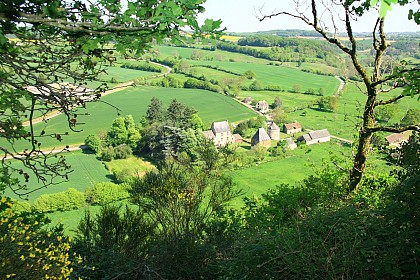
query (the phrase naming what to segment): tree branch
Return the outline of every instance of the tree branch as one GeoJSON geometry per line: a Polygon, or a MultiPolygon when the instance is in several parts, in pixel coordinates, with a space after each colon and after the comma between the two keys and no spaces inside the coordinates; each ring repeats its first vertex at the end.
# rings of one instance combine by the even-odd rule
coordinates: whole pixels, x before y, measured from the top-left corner
{"type": "Polygon", "coordinates": [[[371,128],[367,128],[366,131],[372,133],[381,131],[382,132],[386,132],[399,133],[410,130],[416,131],[420,132],[420,124],[416,124],[418,125],[410,125],[394,128],[396,127],[379,126],[371,128]]]}

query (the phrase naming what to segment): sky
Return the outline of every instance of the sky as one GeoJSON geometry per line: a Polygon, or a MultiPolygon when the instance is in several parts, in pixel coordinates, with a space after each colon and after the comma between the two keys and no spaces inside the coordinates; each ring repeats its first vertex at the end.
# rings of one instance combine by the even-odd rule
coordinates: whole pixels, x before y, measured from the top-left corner
{"type": "MultiPolygon", "coordinates": [[[[222,26],[227,28],[227,32],[251,32],[272,30],[279,29],[302,29],[307,30],[311,28],[299,20],[286,16],[280,16],[260,22],[256,17],[260,9],[267,14],[274,12],[287,11],[294,12],[295,4],[294,0],[208,0],[204,5],[206,11],[198,17],[202,23],[205,18],[220,19],[224,22],[222,26]]],[[[416,1],[409,5],[402,7],[398,5],[394,5],[391,11],[386,15],[385,28],[385,32],[415,32],[420,31],[420,27],[413,21],[409,21],[407,18],[409,7],[415,10],[419,9],[420,3],[416,1]]],[[[372,32],[373,27],[378,14],[377,10],[371,10],[368,14],[363,16],[363,18],[354,23],[353,28],[355,32],[372,32]]],[[[340,25],[340,31],[344,31],[344,25],[340,25]]]]}

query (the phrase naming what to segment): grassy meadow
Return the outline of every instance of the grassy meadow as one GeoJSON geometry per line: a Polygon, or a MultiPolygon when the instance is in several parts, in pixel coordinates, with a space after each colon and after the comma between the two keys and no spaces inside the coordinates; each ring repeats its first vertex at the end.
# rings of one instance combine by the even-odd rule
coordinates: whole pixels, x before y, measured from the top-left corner
{"type": "MultiPolygon", "coordinates": [[[[30,182],[29,189],[40,189],[27,195],[28,196],[20,197],[28,200],[28,202],[33,203],[40,195],[44,194],[64,191],[71,187],[83,192],[90,185],[100,182],[111,181],[112,177],[110,173],[105,167],[103,163],[97,159],[96,155],[92,154],[86,154],[80,151],[66,153],[66,161],[71,167],[72,172],[69,175],[69,179],[57,185],[52,185],[46,188],[41,188],[43,185],[34,178],[30,182]]],[[[5,194],[12,198],[21,199],[9,189],[6,189],[5,194]]],[[[19,166],[16,163],[15,166],[19,166]]]]}
{"type": "MultiPolygon", "coordinates": [[[[75,128],[81,132],[73,132],[68,128],[67,120],[64,115],[60,115],[51,119],[46,123],[40,123],[35,125],[35,129],[39,134],[44,128],[46,135],[57,133],[69,133],[69,135],[64,135],[62,141],[58,141],[52,137],[47,137],[42,140],[42,147],[46,148],[61,147],[67,145],[74,145],[83,143],[87,135],[105,131],[109,129],[112,122],[119,114],[123,116],[131,114],[137,122],[145,114],[153,96],[162,100],[164,106],[168,106],[173,98],[179,101],[195,108],[207,127],[214,121],[228,120],[231,122],[236,122],[256,116],[254,112],[231,98],[213,92],[195,89],[185,89],[163,88],[143,86],[129,88],[106,96],[98,102],[87,103],[87,110],[81,110],[78,114],[78,124],[75,128]]],[[[22,150],[27,147],[26,141],[15,144],[18,150],[22,150]]]]}

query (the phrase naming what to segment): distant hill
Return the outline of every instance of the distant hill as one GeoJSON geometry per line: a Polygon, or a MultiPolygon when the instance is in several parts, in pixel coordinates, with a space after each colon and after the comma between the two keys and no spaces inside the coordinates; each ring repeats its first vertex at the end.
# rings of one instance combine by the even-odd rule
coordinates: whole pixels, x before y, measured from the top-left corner
{"type": "MultiPolygon", "coordinates": [[[[259,35],[276,35],[282,37],[312,37],[317,38],[322,37],[320,34],[313,30],[286,29],[288,30],[271,30],[267,31],[249,32],[240,32],[242,33],[231,32],[225,33],[228,35],[243,37],[259,35]]],[[[420,38],[420,31],[415,32],[393,32],[387,33],[388,36],[393,38],[397,37],[401,37],[420,38]]],[[[354,32],[355,36],[359,38],[367,37],[371,37],[372,34],[369,32],[354,32]]],[[[346,33],[339,33],[339,36],[346,36],[346,33]]]]}

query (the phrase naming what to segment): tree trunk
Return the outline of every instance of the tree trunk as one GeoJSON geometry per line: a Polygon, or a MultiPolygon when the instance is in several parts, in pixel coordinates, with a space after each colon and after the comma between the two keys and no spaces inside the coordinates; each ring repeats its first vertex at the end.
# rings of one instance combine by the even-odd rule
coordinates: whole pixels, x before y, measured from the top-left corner
{"type": "Polygon", "coordinates": [[[376,88],[369,83],[365,83],[368,90],[368,95],[363,115],[363,121],[362,126],[359,131],[359,139],[357,151],[356,155],[354,159],[353,167],[350,173],[349,191],[357,190],[359,184],[363,176],[365,170],[367,157],[369,152],[371,140],[373,135],[369,128],[373,128],[375,124],[374,111],[377,94],[376,88]]]}
{"type": "Polygon", "coordinates": [[[366,161],[370,146],[371,139],[372,137],[372,133],[363,132],[363,127],[359,133],[359,141],[358,146],[357,153],[354,160],[353,167],[350,174],[349,191],[357,190],[359,184],[363,176],[366,165],[366,161]]]}

